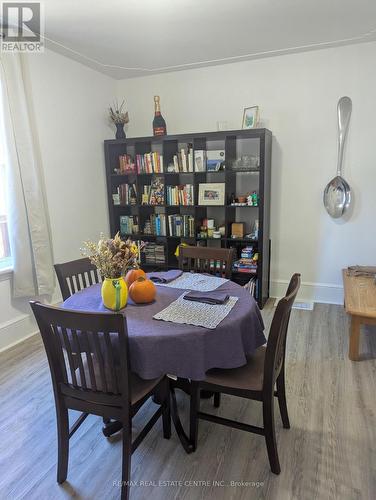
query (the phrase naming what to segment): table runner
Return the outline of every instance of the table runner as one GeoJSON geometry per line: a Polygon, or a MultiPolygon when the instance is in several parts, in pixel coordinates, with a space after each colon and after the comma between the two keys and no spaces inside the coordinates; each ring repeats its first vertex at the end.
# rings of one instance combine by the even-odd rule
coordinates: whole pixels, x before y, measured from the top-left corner
{"type": "Polygon", "coordinates": [[[224,304],[218,305],[212,305],[205,303],[188,301],[184,300],[184,293],[181,296],[160,312],[153,316],[154,319],[166,321],[175,323],[192,325],[211,329],[215,329],[230,312],[238,300],[238,297],[229,297],[228,301],[224,304]]]}

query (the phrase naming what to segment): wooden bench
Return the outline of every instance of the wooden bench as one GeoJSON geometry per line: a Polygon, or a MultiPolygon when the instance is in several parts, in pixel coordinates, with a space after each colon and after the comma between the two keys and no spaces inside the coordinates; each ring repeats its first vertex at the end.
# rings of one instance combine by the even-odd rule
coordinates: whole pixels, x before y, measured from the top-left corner
{"type": "Polygon", "coordinates": [[[345,300],[345,308],[347,313],[351,315],[351,325],[349,349],[349,359],[355,361],[359,360],[359,344],[360,328],[362,324],[367,324],[376,325],[376,286],[374,277],[360,276],[349,276],[347,270],[343,268],[343,276],[345,300]]]}

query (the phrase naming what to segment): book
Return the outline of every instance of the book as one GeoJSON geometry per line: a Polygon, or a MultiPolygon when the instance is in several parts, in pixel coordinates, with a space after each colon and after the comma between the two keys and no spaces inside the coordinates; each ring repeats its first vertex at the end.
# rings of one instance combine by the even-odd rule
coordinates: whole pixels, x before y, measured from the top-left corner
{"type": "Polygon", "coordinates": [[[194,155],[195,171],[198,172],[202,172],[206,171],[206,151],[204,150],[195,150],[194,155]]]}
{"type": "Polygon", "coordinates": [[[225,150],[210,150],[206,152],[206,170],[209,171],[218,171],[222,168],[224,167],[225,157],[225,150]]]}
{"type": "Polygon", "coordinates": [[[189,215],[173,214],[168,216],[169,235],[175,237],[184,237],[191,238],[195,236],[194,216],[189,215]]]}
{"type": "Polygon", "coordinates": [[[138,217],[136,216],[120,216],[120,233],[122,236],[136,234],[139,232],[138,221],[138,217]]]}
{"type": "Polygon", "coordinates": [[[166,186],[166,197],[167,205],[182,205],[186,206],[194,204],[194,194],[193,185],[189,184],[173,186],[166,186]]]}
{"type": "Polygon", "coordinates": [[[122,184],[117,187],[117,189],[118,203],[115,202],[116,198],[114,198],[114,204],[121,205],[136,205],[137,203],[137,188],[135,183],[131,184],[122,184]]]}
{"type": "Polygon", "coordinates": [[[188,151],[188,170],[189,172],[193,172],[194,171],[193,164],[193,147],[191,146],[188,151]]]}
{"type": "Polygon", "coordinates": [[[152,242],[146,242],[142,250],[142,253],[144,257],[144,264],[165,264],[166,260],[165,249],[164,245],[162,245],[152,242]]]}
{"type": "Polygon", "coordinates": [[[166,214],[151,214],[149,218],[145,221],[143,229],[143,235],[167,236],[166,225],[166,214]]]}

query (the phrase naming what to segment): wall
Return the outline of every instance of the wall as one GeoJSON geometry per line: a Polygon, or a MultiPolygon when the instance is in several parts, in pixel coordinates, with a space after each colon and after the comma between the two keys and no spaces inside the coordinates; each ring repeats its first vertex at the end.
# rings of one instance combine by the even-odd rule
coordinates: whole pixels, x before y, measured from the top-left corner
{"type": "MultiPolygon", "coordinates": [[[[273,130],[272,235],[272,296],[281,296],[290,275],[296,271],[301,271],[303,282],[301,298],[338,303],[342,303],[341,268],[354,263],[375,264],[376,240],[373,227],[376,211],[376,198],[373,193],[376,179],[376,162],[373,141],[376,136],[376,101],[373,94],[376,84],[376,43],[370,43],[200,69],[165,74],[116,82],[67,58],[48,51],[29,59],[29,72],[35,119],[40,145],[51,222],[55,263],[80,257],[79,248],[83,239],[97,237],[101,230],[108,231],[103,154],[103,139],[113,137],[113,131],[107,126],[105,111],[117,87],[118,96],[126,98],[130,113],[129,136],[150,135],[153,110],[153,94],[161,95],[162,110],[170,133],[178,133],[216,130],[216,121],[227,121],[229,129],[240,129],[243,107],[257,104],[261,107],[262,125],[273,130]],[[322,206],[322,190],[335,171],[336,159],[336,103],[339,97],[348,94],[353,100],[353,112],[345,164],[345,175],[354,192],[354,211],[348,222],[336,222],[328,217],[322,206]]],[[[9,277],[0,276],[0,350],[35,331],[35,324],[30,320],[28,301],[11,300],[9,277]]],[[[56,292],[53,302],[59,298],[56,292]]]]}
{"type": "MultiPolygon", "coordinates": [[[[96,239],[102,230],[106,233],[109,229],[106,196],[103,148],[103,139],[114,137],[113,132],[107,124],[106,110],[114,95],[114,84],[113,80],[65,57],[46,50],[43,55],[31,55],[28,60],[28,86],[33,107],[33,116],[39,140],[52,233],[54,257],[55,262],[62,262],[80,257],[80,247],[84,239],[96,239]]],[[[27,300],[12,300],[9,277],[0,276],[0,350],[35,332],[36,328],[30,317],[27,300]]],[[[58,290],[51,300],[55,303],[60,297],[58,290]]]]}
{"type": "Polygon", "coordinates": [[[242,111],[245,106],[260,105],[262,125],[273,131],[273,147],[271,211],[272,262],[271,266],[272,296],[280,296],[284,293],[287,281],[293,272],[302,272],[301,299],[343,304],[341,269],[351,264],[375,264],[376,244],[374,221],[376,214],[376,156],[374,146],[376,134],[376,95],[376,42],[244,62],[118,81],[118,97],[127,99],[130,116],[128,135],[133,136],[151,135],[151,123],[153,115],[153,94],[160,94],[162,113],[166,120],[169,133],[180,133],[216,130],[216,121],[226,121],[229,129],[241,128],[242,111]],[[353,189],[354,211],[346,223],[329,218],[323,207],[322,196],[324,187],[335,174],[337,149],[336,103],[342,95],[349,95],[354,102],[345,162],[345,177],[353,189]]]}

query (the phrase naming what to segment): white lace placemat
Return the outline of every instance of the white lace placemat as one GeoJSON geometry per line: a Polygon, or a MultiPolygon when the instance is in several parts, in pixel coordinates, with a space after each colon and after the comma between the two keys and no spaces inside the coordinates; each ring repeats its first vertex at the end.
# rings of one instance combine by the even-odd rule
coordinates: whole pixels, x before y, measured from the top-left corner
{"type": "Polygon", "coordinates": [[[238,297],[229,297],[228,301],[224,304],[216,305],[212,305],[183,299],[185,294],[183,294],[164,309],[152,317],[155,319],[181,324],[188,324],[196,326],[199,326],[211,329],[215,329],[219,324],[230,312],[238,300],[238,297]]]}
{"type": "Polygon", "coordinates": [[[188,290],[192,290],[206,292],[213,291],[225,283],[229,281],[228,279],[196,273],[185,272],[179,277],[169,283],[155,283],[159,286],[163,286],[188,290]]]}

